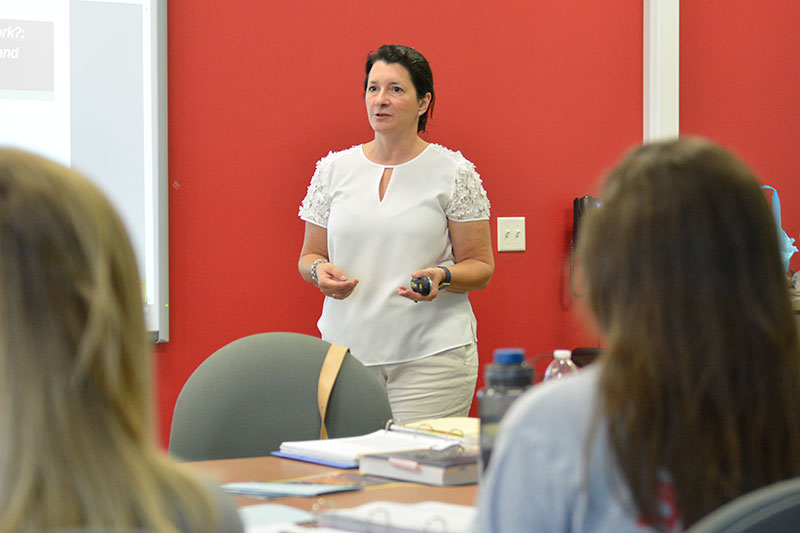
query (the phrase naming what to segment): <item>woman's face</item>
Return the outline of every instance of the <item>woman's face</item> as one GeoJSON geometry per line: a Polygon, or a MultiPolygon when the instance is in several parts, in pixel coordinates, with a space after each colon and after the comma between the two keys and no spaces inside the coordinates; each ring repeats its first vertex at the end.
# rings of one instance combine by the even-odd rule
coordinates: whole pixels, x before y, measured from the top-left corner
{"type": "Polygon", "coordinates": [[[430,93],[419,99],[407,69],[402,64],[379,61],[372,66],[369,74],[365,96],[366,108],[370,124],[376,133],[386,133],[410,130],[416,133],[419,116],[427,109],[430,99],[430,93]]]}

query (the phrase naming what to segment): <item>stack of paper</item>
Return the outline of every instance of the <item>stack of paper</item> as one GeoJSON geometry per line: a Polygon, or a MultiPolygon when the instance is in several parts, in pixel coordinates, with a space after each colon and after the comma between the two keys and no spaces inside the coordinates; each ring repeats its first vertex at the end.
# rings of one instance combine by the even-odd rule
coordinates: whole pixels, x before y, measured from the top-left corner
{"type": "Polygon", "coordinates": [[[397,424],[390,424],[387,429],[383,429],[361,436],[319,440],[297,441],[289,441],[282,443],[278,452],[273,452],[274,455],[334,466],[341,468],[354,468],[358,466],[360,456],[369,454],[426,449],[443,449],[462,443],[462,439],[407,428],[397,424]]]}

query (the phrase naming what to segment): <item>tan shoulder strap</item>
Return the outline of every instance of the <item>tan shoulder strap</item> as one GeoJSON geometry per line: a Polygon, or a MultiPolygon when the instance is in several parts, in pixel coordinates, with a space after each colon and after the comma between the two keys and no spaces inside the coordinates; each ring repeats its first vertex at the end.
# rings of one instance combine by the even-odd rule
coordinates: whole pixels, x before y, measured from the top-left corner
{"type": "Polygon", "coordinates": [[[335,382],[344,358],[348,350],[347,347],[334,344],[331,344],[322,365],[318,382],[318,404],[321,422],[320,435],[320,439],[327,439],[328,437],[325,421],[327,407],[332,388],[335,382]]]}

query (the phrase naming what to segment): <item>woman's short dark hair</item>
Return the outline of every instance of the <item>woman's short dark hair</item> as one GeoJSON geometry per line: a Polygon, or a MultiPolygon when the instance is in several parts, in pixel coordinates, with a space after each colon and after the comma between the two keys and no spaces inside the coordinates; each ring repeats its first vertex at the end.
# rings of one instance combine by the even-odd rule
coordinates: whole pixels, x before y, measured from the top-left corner
{"type": "Polygon", "coordinates": [[[419,118],[418,131],[425,131],[428,116],[432,116],[435,100],[435,96],[432,71],[428,62],[422,54],[413,48],[407,46],[394,44],[382,46],[368,55],[365,67],[366,73],[364,84],[364,90],[366,91],[370,72],[374,64],[380,60],[388,64],[400,64],[406,68],[414,85],[418,98],[424,97],[426,93],[431,93],[431,99],[427,109],[419,118]]]}

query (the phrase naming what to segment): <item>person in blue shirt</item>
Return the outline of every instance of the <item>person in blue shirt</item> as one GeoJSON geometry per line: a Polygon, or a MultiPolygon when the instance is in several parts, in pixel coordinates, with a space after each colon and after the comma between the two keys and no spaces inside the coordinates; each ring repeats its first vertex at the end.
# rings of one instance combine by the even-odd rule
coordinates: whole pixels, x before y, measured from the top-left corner
{"type": "Polygon", "coordinates": [[[747,492],[800,474],[800,342],[778,246],[777,226],[757,181],[745,165],[727,150],[701,138],[684,138],[641,146],[629,153],[608,176],[599,208],[592,210],[581,227],[577,252],[585,300],[606,342],[600,359],[572,377],[535,386],[511,407],[505,419],[487,472],[480,486],[475,531],[497,533],[531,531],[677,531],[690,526],[717,507],[747,492]]]}

